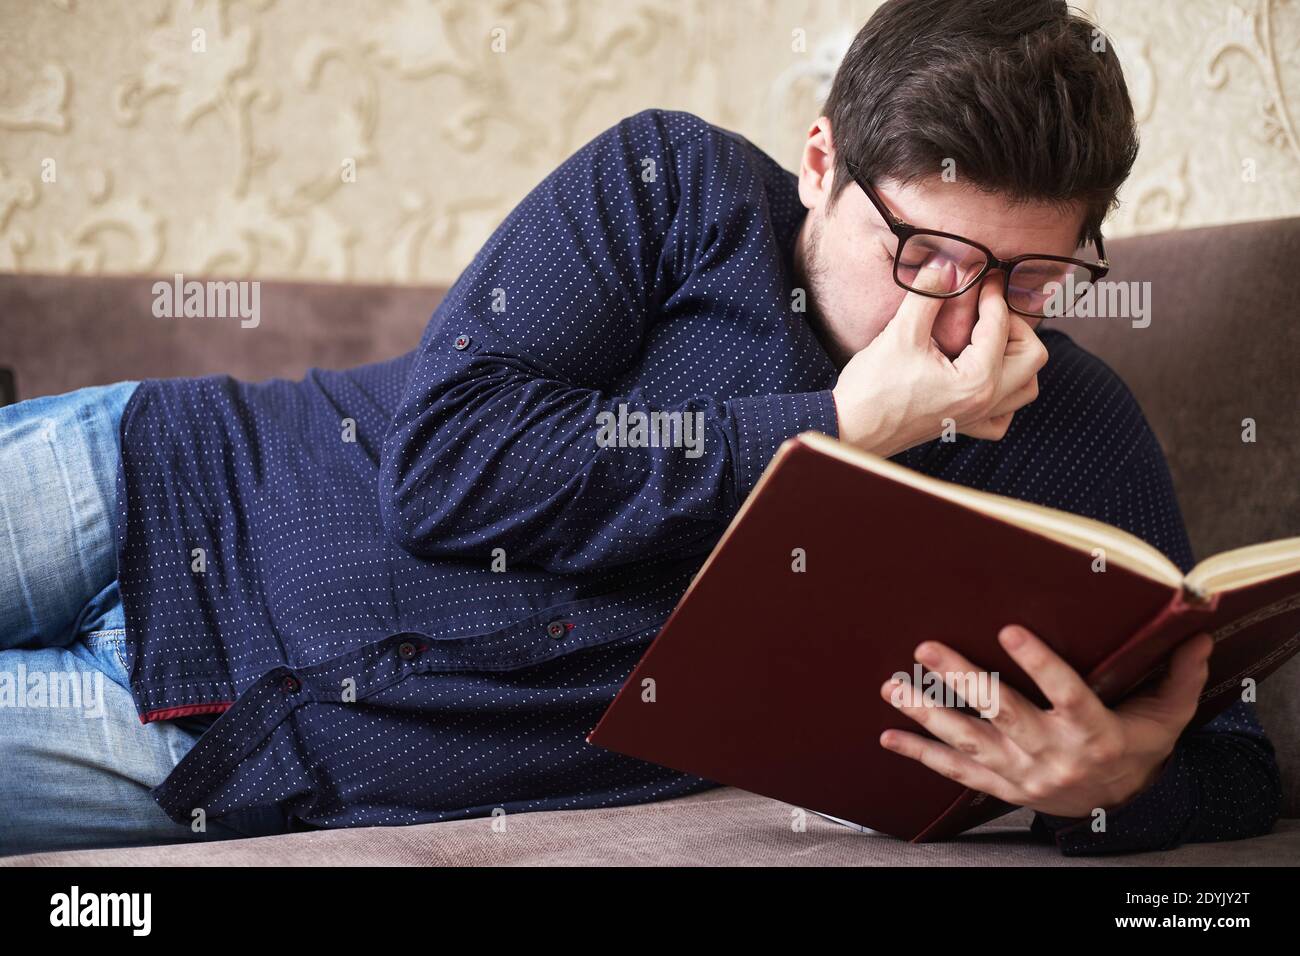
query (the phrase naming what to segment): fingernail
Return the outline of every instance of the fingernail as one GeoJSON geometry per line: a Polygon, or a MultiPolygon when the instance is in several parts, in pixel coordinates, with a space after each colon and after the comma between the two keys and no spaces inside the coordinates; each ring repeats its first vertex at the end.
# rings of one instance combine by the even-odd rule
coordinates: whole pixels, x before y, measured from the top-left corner
{"type": "Polygon", "coordinates": [[[1024,644],[1025,640],[1024,632],[1020,629],[1014,626],[1010,626],[1003,629],[999,636],[1004,646],[1010,649],[1014,649],[1019,647],[1024,644]]]}
{"type": "Polygon", "coordinates": [[[946,261],[931,260],[926,262],[917,275],[915,282],[915,287],[928,292],[945,292],[951,289],[953,273],[949,271],[952,264],[946,261]]]}

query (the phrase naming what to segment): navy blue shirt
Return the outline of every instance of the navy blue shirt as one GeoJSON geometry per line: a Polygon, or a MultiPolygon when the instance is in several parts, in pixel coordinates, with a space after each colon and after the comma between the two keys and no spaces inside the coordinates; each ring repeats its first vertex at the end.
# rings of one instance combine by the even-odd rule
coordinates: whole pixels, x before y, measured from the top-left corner
{"type": "MultiPolygon", "coordinates": [[[[142,721],[220,714],[153,795],[176,822],[274,803],[308,826],[403,825],[491,814],[618,805],[669,798],[713,786],[711,782],[590,746],[584,741],[784,439],[808,429],[838,434],[831,390],[838,372],[795,303],[792,249],[804,214],[794,176],[744,139],[688,114],[651,109],[619,122],[567,159],[510,213],[441,302],[413,354],[345,372],[313,370],[303,380],[244,383],[225,377],[145,381],[124,413],[116,532],[132,687],[142,721]],[[597,441],[601,413],[691,412],[702,423],[700,455],[669,447],[610,447],[597,441]]],[[[1162,454],[1130,393],[1107,367],[1059,332],[1040,332],[1050,352],[1037,401],[1019,413],[1001,443],[969,439],[920,445],[895,460],[939,477],[1099,518],[1142,536],[1186,571],[1193,562],[1162,454]]],[[[1157,785],[1113,815],[1104,836],[1072,821],[1037,818],[1068,854],[1257,835],[1272,826],[1281,790],[1270,746],[1246,704],[1185,739],[1157,785]]]]}

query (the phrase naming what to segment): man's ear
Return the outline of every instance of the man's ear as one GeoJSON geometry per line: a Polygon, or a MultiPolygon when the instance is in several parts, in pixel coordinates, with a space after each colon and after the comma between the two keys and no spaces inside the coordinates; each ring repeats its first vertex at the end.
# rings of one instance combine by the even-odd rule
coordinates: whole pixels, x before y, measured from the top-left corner
{"type": "Polygon", "coordinates": [[[824,205],[828,201],[833,183],[835,153],[829,117],[821,116],[811,126],[802,152],[799,175],[799,194],[802,205],[811,210],[824,205]]]}

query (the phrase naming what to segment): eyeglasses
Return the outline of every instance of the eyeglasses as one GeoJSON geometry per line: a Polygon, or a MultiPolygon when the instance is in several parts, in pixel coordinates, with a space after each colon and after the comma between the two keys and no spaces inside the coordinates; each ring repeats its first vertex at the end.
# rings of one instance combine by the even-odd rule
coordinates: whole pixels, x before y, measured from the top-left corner
{"type": "Polygon", "coordinates": [[[994,269],[1004,271],[1004,296],[1009,308],[1024,316],[1039,318],[1068,315],[1077,301],[1093,283],[1105,276],[1109,270],[1100,233],[1093,238],[1099,261],[1095,262],[1044,254],[1026,254],[1001,261],[983,244],[952,234],[915,227],[890,212],[874,189],[852,163],[848,167],[856,182],[879,212],[898,241],[893,270],[894,282],[904,289],[935,298],[952,298],[965,293],[994,269]],[[924,287],[918,278],[928,266],[942,266],[950,262],[954,265],[958,286],[950,292],[940,292],[924,287]]]}

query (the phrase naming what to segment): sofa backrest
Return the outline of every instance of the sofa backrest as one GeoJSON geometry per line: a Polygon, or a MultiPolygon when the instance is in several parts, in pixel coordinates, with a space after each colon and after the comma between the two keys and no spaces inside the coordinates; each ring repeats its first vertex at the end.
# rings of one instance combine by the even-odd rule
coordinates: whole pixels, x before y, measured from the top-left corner
{"type": "Polygon", "coordinates": [[[415,348],[444,290],[430,287],[395,287],[261,281],[258,325],[244,328],[238,318],[158,318],[153,315],[154,282],[172,283],[172,277],[73,277],[0,274],[0,366],[12,368],[19,400],[81,387],[147,377],[181,377],[225,373],[241,379],[298,378],[310,367],[345,368],[394,357],[415,348]]]}
{"type": "Polygon", "coordinates": [[[1131,388],[1165,449],[1197,559],[1231,548],[1300,533],[1300,294],[1300,218],[1182,231],[1116,241],[1106,250],[1113,265],[1106,281],[1144,284],[1150,300],[1149,325],[1143,328],[1124,318],[1071,318],[1051,322],[1106,361],[1131,388]],[[1242,441],[1245,419],[1255,422],[1255,442],[1242,441]]]}

